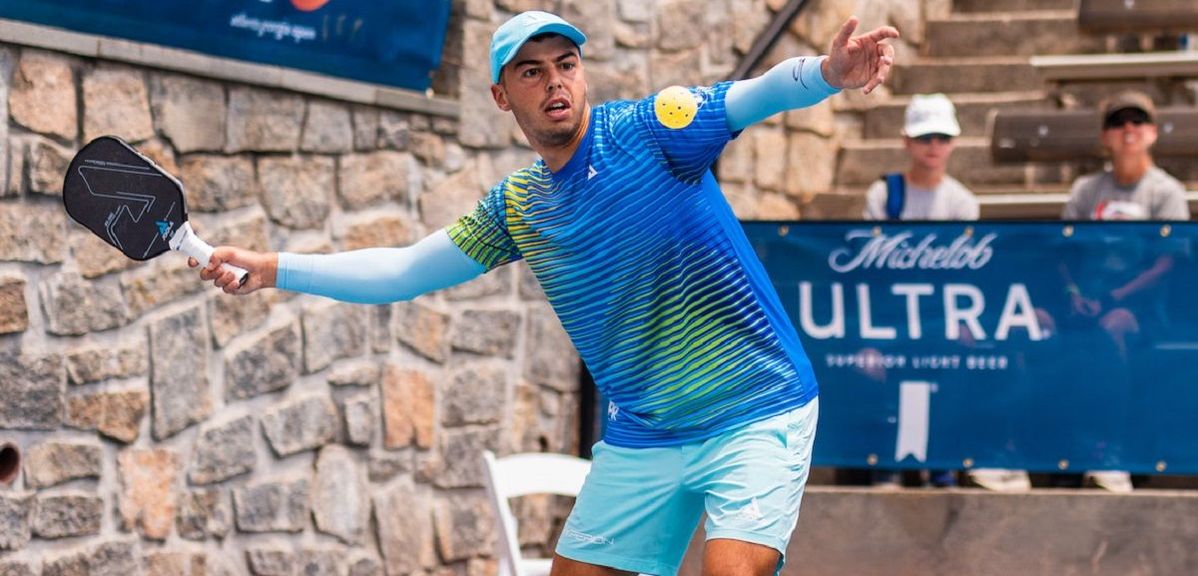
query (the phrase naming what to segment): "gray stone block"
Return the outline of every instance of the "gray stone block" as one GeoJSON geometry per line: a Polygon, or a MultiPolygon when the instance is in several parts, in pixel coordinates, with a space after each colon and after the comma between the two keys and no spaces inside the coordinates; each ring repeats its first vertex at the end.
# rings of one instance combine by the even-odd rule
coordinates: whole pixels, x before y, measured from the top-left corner
{"type": "Polygon", "coordinates": [[[333,440],[337,432],[338,425],[336,408],[330,398],[324,395],[308,395],[291,401],[271,409],[262,418],[262,428],[274,452],[281,457],[290,455],[301,451],[314,449],[329,443],[333,440]]]}
{"type": "Polygon", "coordinates": [[[345,551],[333,549],[306,548],[299,551],[296,555],[296,566],[298,574],[305,575],[339,575],[344,573],[346,553],[345,551]]]}
{"type": "Polygon", "coordinates": [[[450,316],[426,305],[417,300],[412,302],[399,302],[394,305],[395,318],[394,322],[396,339],[402,344],[424,357],[438,363],[444,363],[449,353],[448,341],[448,332],[450,324],[450,316]]]}
{"type": "Polygon", "coordinates": [[[412,163],[412,158],[410,154],[391,151],[378,151],[365,154],[356,154],[341,156],[338,190],[342,206],[351,210],[361,209],[384,202],[397,200],[406,204],[409,190],[409,169],[412,163]]]}
{"type": "Polygon", "coordinates": [[[369,524],[370,506],[370,492],[365,473],[351,451],[343,447],[332,445],[322,449],[318,455],[312,489],[312,502],[313,514],[317,530],[336,537],[348,544],[358,544],[364,539],[369,524]]]}
{"type": "Polygon", "coordinates": [[[292,322],[260,335],[256,339],[225,351],[226,389],[226,402],[249,398],[286,388],[298,379],[301,341],[298,326],[292,322]]]}
{"type": "Polygon", "coordinates": [[[309,510],[309,482],[304,479],[257,483],[234,490],[234,506],[237,529],[243,532],[301,532],[306,527],[309,510]]]}
{"type": "Polygon", "coordinates": [[[155,136],[144,73],[136,69],[101,66],[86,74],[82,80],[83,104],[84,115],[83,120],[84,141],[89,141],[101,135],[115,135],[135,143],[155,136]]]}
{"type": "Polygon", "coordinates": [[[74,152],[46,138],[32,138],[29,143],[26,157],[29,180],[29,189],[31,193],[57,197],[61,197],[64,176],[74,152]]]}
{"type": "Polygon", "coordinates": [[[224,423],[208,425],[201,429],[195,441],[188,476],[191,483],[201,485],[219,482],[241,474],[252,472],[256,464],[256,454],[254,444],[254,418],[250,414],[224,423]]]}
{"type": "Polygon", "coordinates": [[[346,434],[348,443],[357,446],[369,446],[374,436],[378,420],[376,402],[371,394],[367,393],[357,395],[347,399],[344,404],[344,414],[346,434]]]}
{"type": "Polygon", "coordinates": [[[500,422],[507,411],[507,368],[499,364],[472,364],[453,372],[449,382],[443,390],[442,413],[441,421],[444,426],[453,427],[475,424],[488,424],[500,422]]]}
{"type": "Polygon", "coordinates": [[[275,547],[260,546],[247,548],[245,552],[247,565],[252,576],[294,576],[296,559],[294,553],[283,548],[275,547]]]}
{"type": "Polygon", "coordinates": [[[47,316],[47,332],[62,336],[76,336],[116,328],[128,323],[130,316],[119,286],[110,282],[87,281],[80,276],[68,272],[53,275],[43,283],[41,289],[43,305],[47,316]]]}
{"type": "Polygon", "coordinates": [[[14,559],[12,560],[0,560],[0,576],[38,576],[33,566],[35,561],[27,560],[14,559]]]}
{"type": "Polygon", "coordinates": [[[32,518],[32,532],[37,537],[50,539],[99,534],[103,515],[103,500],[98,496],[80,493],[56,493],[52,494],[39,494],[34,503],[32,518]]]}
{"type": "Polygon", "coordinates": [[[188,540],[201,541],[210,538],[223,539],[229,531],[232,514],[227,493],[222,490],[211,488],[186,491],[179,495],[176,519],[176,530],[180,537],[188,540]]]}
{"type": "Polygon", "coordinates": [[[26,484],[31,488],[45,488],[76,479],[95,479],[101,477],[103,470],[103,447],[97,442],[66,442],[51,440],[35,446],[26,453],[24,466],[26,484]]]}
{"type": "Polygon", "coordinates": [[[43,563],[42,576],[127,576],[139,573],[139,564],[135,552],[135,542],[126,540],[112,540],[82,548],[77,548],[71,551],[47,557],[43,563]]]}
{"type": "Polygon", "coordinates": [[[30,517],[32,508],[31,501],[31,495],[26,493],[0,493],[0,551],[21,549],[28,543],[31,537],[30,517]]]}
{"type": "Polygon", "coordinates": [[[62,263],[67,250],[65,212],[59,207],[50,207],[32,204],[5,202],[0,205],[0,260],[46,264],[62,263]]]}
{"type": "Polygon", "coordinates": [[[433,543],[432,500],[431,490],[426,486],[417,486],[407,477],[391,483],[390,487],[376,492],[373,499],[378,528],[378,539],[386,574],[408,574],[436,566],[437,558],[433,543]]]}
{"type": "Polygon", "coordinates": [[[455,491],[452,497],[438,497],[434,510],[435,527],[440,555],[448,563],[490,553],[495,548],[495,536],[490,504],[484,490],[455,491]]]}
{"type": "Polygon", "coordinates": [[[144,340],[120,345],[80,349],[69,352],[66,357],[68,378],[71,384],[80,384],[145,375],[148,370],[148,362],[144,340]]]}
{"type": "Polygon", "coordinates": [[[155,122],[161,132],[169,139],[180,153],[200,151],[220,151],[224,147],[226,132],[226,120],[227,112],[224,87],[221,83],[178,75],[156,75],[152,76],[150,93],[155,122]]]}
{"type": "Polygon", "coordinates": [[[257,190],[253,163],[250,158],[242,156],[229,157],[203,154],[186,156],[181,159],[179,167],[179,179],[186,186],[189,210],[199,212],[219,212],[251,205],[257,201],[257,190]]]}
{"type": "Polygon", "coordinates": [[[511,358],[517,343],[521,318],[518,312],[504,310],[465,310],[455,325],[451,342],[454,349],[490,356],[511,358]]]}
{"type": "Polygon", "coordinates": [[[321,100],[308,101],[307,112],[300,147],[301,151],[320,153],[344,153],[354,150],[354,136],[353,125],[350,111],[345,105],[321,100]]]}
{"type": "Polygon", "coordinates": [[[322,301],[304,307],[302,322],[304,346],[304,368],[307,373],[317,372],[328,366],[336,359],[360,356],[367,352],[367,321],[364,307],[351,304],[322,301]]]}
{"type": "Polygon", "coordinates": [[[321,227],[329,213],[331,200],[335,184],[335,164],[333,158],[319,157],[264,157],[258,161],[258,188],[262,194],[262,201],[267,213],[274,222],[293,229],[312,229],[321,227]]]}
{"type": "Polygon", "coordinates": [[[167,438],[204,419],[213,412],[207,375],[208,353],[208,340],[201,308],[196,306],[154,322],[149,329],[152,361],[150,378],[153,408],[153,436],[159,440],[167,438]]]}
{"type": "Polygon", "coordinates": [[[250,151],[265,152],[285,152],[297,150],[304,112],[304,101],[300,96],[285,92],[241,87],[235,87],[229,90],[226,152],[250,151]]]}
{"type": "Polygon", "coordinates": [[[0,397],[5,399],[0,405],[0,429],[22,429],[53,430],[61,424],[63,416],[63,396],[65,388],[65,370],[62,358],[58,356],[19,356],[0,351],[0,397]]]}

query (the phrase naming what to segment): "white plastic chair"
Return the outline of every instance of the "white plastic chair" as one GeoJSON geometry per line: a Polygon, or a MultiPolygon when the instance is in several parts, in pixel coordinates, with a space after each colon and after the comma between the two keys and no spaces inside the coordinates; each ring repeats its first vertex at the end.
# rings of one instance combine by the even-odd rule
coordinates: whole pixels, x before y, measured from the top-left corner
{"type": "Polygon", "coordinates": [[[550,572],[552,559],[540,558],[523,558],[519,547],[517,523],[507,499],[532,494],[550,494],[568,496],[577,496],[591,467],[590,461],[568,455],[544,453],[524,453],[498,458],[490,451],[483,451],[487,492],[492,502],[497,520],[497,539],[499,550],[499,576],[547,576],[550,572]]]}

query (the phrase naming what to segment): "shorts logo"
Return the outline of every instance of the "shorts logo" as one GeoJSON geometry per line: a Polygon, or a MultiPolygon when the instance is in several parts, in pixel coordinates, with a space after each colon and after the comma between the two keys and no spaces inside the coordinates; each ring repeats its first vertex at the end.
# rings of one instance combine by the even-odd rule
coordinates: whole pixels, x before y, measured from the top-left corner
{"type": "Polygon", "coordinates": [[[614,540],[601,536],[583,533],[571,528],[566,528],[563,533],[563,537],[569,538],[578,542],[589,544],[606,545],[615,545],[614,540]]]}
{"type": "Polygon", "coordinates": [[[764,515],[761,510],[758,501],[754,497],[748,505],[744,506],[741,510],[737,512],[736,517],[755,522],[762,519],[764,515]]]}

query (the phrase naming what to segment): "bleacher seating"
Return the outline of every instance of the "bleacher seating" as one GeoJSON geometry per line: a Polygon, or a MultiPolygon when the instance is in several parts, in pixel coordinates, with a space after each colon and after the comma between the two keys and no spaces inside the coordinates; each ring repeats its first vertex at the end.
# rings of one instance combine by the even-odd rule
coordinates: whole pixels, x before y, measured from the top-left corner
{"type": "MultiPolygon", "coordinates": [[[[991,152],[995,162],[1025,162],[1071,160],[1102,156],[1100,141],[1101,123],[1096,110],[1087,110],[997,111],[991,116],[991,152]]],[[[1157,157],[1198,157],[1198,108],[1169,108],[1158,111],[1159,140],[1152,150],[1157,157]]]]}
{"type": "Polygon", "coordinates": [[[1198,3],[1193,0],[1081,0],[1078,10],[1078,21],[1081,28],[1088,32],[1130,32],[1151,31],[1198,32],[1198,3]]]}

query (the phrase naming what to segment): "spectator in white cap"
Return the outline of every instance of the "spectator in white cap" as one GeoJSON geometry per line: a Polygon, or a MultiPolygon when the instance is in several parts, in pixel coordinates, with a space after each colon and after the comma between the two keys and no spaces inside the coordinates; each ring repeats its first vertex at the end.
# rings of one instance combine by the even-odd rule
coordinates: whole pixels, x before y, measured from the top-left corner
{"type": "MultiPolygon", "coordinates": [[[[905,112],[905,124],[902,131],[909,164],[905,171],[884,175],[867,190],[864,218],[870,220],[978,220],[979,205],[972,192],[946,172],[954,146],[954,138],[962,134],[954,105],[945,94],[914,95],[905,112]]],[[[1016,491],[1030,489],[1030,481],[1025,471],[995,469],[976,469],[966,476],[971,484],[998,491],[1016,491]]],[[[951,487],[957,484],[956,472],[951,470],[928,470],[926,483],[935,487],[951,487]]],[[[901,482],[897,471],[874,470],[873,485],[884,487],[896,486],[901,482]]]]}
{"type": "Polygon", "coordinates": [[[954,140],[961,132],[953,103],[944,94],[914,95],[905,112],[904,143],[910,163],[904,172],[887,174],[868,189],[863,217],[869,220],[977,220],[979,215],[978,203],[972,192],[946,173],[949,160],[954,148],[954,140]]]}

